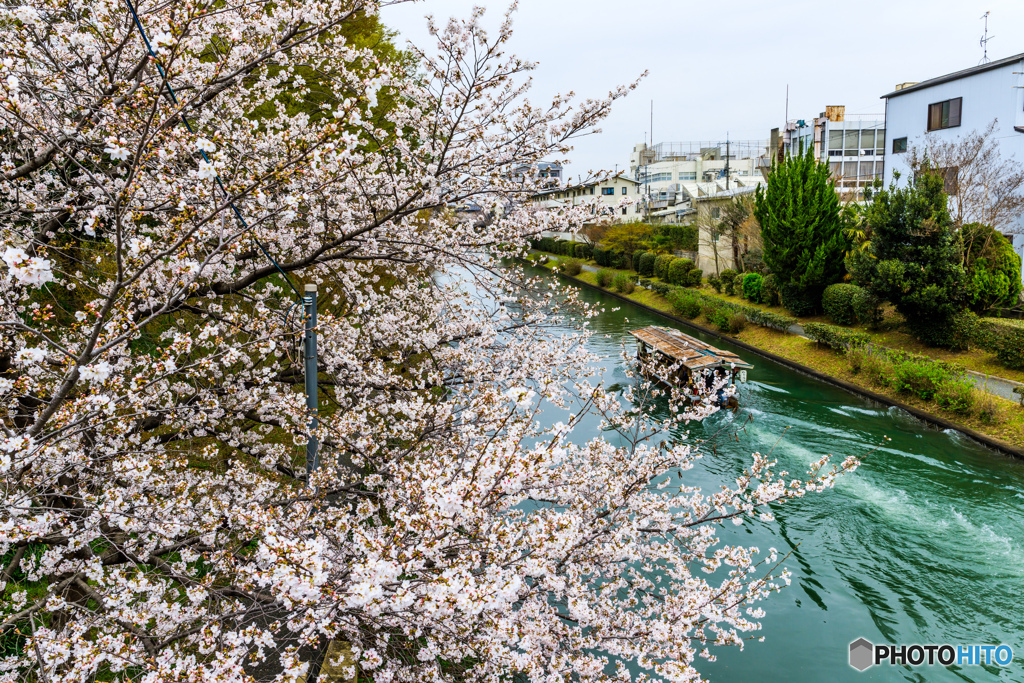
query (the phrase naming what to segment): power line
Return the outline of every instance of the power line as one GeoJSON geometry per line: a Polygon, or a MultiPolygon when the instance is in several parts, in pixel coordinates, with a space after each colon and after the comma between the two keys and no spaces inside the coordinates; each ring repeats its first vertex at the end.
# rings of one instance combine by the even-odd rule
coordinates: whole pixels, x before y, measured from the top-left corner
{"type": "MultiPolygon", "coordinates": [[[[282,275],[290,287],[301,300],[303,296],[280,265],[271,255],[244,219],[241,213],[233,201],[229,199],[229,195],[218,172],[214,176],[217,184],[242,227],[246,230],[266,257],[282,275]]],[[[127,6],[146,46],[147,50],[154,62],[175,106],[181,106],[168,77],[154,51],[135,8],[130,0],[125,0],[127,6]]],[[[180,117],[187,130],[192,134],[196,134],[182,109],[180,117]]],[[[198,148],[205,162],[213,166],[204,149],[198,148]]]]}

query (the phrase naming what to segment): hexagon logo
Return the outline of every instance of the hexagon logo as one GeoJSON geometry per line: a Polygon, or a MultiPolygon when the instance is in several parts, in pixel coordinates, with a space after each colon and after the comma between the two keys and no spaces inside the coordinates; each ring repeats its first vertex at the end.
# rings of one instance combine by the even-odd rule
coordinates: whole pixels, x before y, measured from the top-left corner
{"type": "Polygon", "coordinates": [[[873,655],[874,645],[864,638],[860,638],[849,645],[849,664],[857,670],[862,672],[873,665],[873,655]]]}

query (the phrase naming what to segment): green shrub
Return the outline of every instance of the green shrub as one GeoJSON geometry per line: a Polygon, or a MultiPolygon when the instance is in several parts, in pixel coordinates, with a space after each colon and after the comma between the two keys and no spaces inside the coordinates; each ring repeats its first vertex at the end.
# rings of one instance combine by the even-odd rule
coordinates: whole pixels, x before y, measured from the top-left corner
{"type": "Polygon", "coordinates": [[[710,315],[705,314],[710,322],[717,326],[718,329],[723,332],[727,332],[730,330],[731,322],[733,315],[728,307],[720,307],[712,311],[710,315]]]}
{"type": "Polygon", "coordinates": [[[873,384],[883,387],[889,387],[892,381],[892,364],[884,354],[878,354],[872,353],[864,349],[858,349],[855,351],[860,357],[859,362],[864,373],[873,384]]]}
{"type": "Polygon", "coordinates": [[[624,294],[629,294],[633,292],[635,288],[635,284],[632,277],[625,273],[620,273],[615,275],[612,282],[612,287],[617,291],[624,294]]]}
{"type": "Polygon", "coordinates": [[[592,259],[593,249],[590,245],[583,243],[576,243],[574,249],[574,256],[579,259],[584,260],[592,259]]]}
{"type": "Polygon", "coordinates": [[[721,280],[723,292],[728,295],[733,295],[734,291],[733,289],[736,273],[735,269],[726,269],[720,272],[719,277],[721,280]]]}
{"type": "Polygon", "coordinates": [[[721,293],[722,289],[722,280],[717,276],[713,275],[708,277],[707,281],[710,286],[714,289],[716,293],[721,293]]]}
{"type": "Polygon", "coordinates": [[[546,252],[551,253],[555,252],[555,242],[554,238],[549,237],[545,237],[539,240],[539,249],[546,252]]]}
{"type": "Polygon", "coordinates": [[[999,400],[991,394],[985,391],[975,388],[973,392],[975,408],[979,418],[984,424],[996,424],[1004,421],[1004,412],[999,400]]]}
{"type": "Polygon", "coordinates": [[[729,332],[733,334],[737,334],[745,328],[747,323],[746,317],[741,313],[733,313],[729,319],[729,332]]]}
{"type": "Polygon", "coordinates": [[[613,271],[606,269],[600,269],[596,275],[596,281],[599,286],[606,288],[611,285],[615,275],[613,271]]]}
{"type": "Polygon", "coordinates": [[[881,324],[882,318],[881,303],[877,297],[867,289],[857,287],[853,295],[851,304],[855,315],[858,321],[872,329],[876,328],[881,324]]]}
{"type": "Polygon", "coordinates": [[[676,287],[669,295],[669,299],[675,309],[684,317],[688,319],[693,319],[697,317],[701,314],[701,307],[699,298],[695,296],[692,291],[676,287]]]}
{"type": "Polygon", "coordinates": [[[849,349],[867,344],[869,337],[866,333],[859,332],[823,323],[808,322],[803,325],[803,329],[809,338],[819,343],[838,351],[845,352],[849,349]]]}
{"type": "Polygon", "coordinates": [[[825,289],[822,298],[822,307],[826,316],[830,318],[834,323],[841,325],[851,325],[858,321],[854,308],[853,302],[857,292],[863,291],[860,287],[850,284],[840,283],[831,285],[825,289]]]}
{"type": "Polygon", "coordinates": [[[761,291],[763,284],[763,275],[756,273],[749,273],[744,276],[742,287],[743,297],[753,302],[759,302],[761,297],[761,291]]]}
{"type": "Polygon", "coordinates": [[[560,263],[558,267],[561,272],[567,275],[576,276],[580,274],[582,270],[582,264],[577,258],[567,258],[560,263]]]}
{"type": "Polygon", "coordinates": [[[743,307],[744,312],[749,321],[757,325],[782,331],[787,331],[790,327],[798,322],[795,318],[768,311],[764,311],[750,307],[743,307]]]}
{"type": "Polygon", "coordinates": [[[777,281],[777,277],[773,274],[767,274],[762,281],[761,296],[760,303],[772,306],[778,306],[780,302],[780,296],[777,281]]]}
{"type": "Polygon", "coordinates": [[[671,262],[675,257],[669,254],[661,254],[656,257],[653,272],[654,276],[662,280],[666,280],[667,270],[671,262]]]}
{"type": "Polygon", "coordinates": [[[820,301],[816,299],[814,292],[803,288],[794,284],[788,284],[781,287],[780,296],[782,306],[795,315],[799,317],[803,317],[813,315],[817,312],[820,305],[820,301]]]}
{"type": "Polygon", "coordinates": [[[968,293],[968,302],[972,310],[982,313],[993,308],[1014,306],[1021,291],[1021,258],[1015,251],[1011,242],[990,226],[971,222],[960,229],[960,238],[963,244],[968,293]]]}
{"type": "Polygon", "coordinates": [[[686,258],[676,258],[670,262],[668,269],[667,278],[670,283],[678,285],[683,285],[687,284],[687,274],[694,269],[694,262],[686,258]]]}
{"type": "Polygon", "coordinates": [[[896,391],[917,397],[930,402],[937,392],[951,379],[948,372],[936,363],[929,361],[920,361],[916,359],[905,359],[899,362],[894,363],[892,386],[896,391]]]}
{"type": "MultiPolygon", "coordinates": [[[[940,406],[961,415],[969,415],[973,411],[978,393],[971,382],[965,379],[946,379],[934,393],[935,402],[940,406]]],[[[994,417],[994,412],[993,408],[998,409],[997,403],[986,392],[979,392],[989,396],[989,400],[985,402],[989,409],[988,413],[994,417]]]]}
{"type": "Polygon", "coordinates": [[[1008,368],[1017,369],[1024,369],[1024,329],[1011,329],[1004,334],[1001,339],[997,348],[996,355],[999,362],[1008,368]]]}
{"type": "Polygon", "coordinates": [[[703,273],[703,269],[692,268],[694,269],[689,270],[686,276],[686,286],[691,287],[700,287],[702,283],[703,273]]]}
{"type": "Polygon", "coordinates": [[[656,255],[652,252],[639,251],[633,254],[633,261],[639,275],[646,277],[653,277],[653,272],[654,262],[656,255]]]}
{"type": "Polygon", "coordinates": [[[746,274],[742,272],[738,272],[734,277],[733,289],[734,295],[743,298],[743,287],[744,279],[746,274]]]}

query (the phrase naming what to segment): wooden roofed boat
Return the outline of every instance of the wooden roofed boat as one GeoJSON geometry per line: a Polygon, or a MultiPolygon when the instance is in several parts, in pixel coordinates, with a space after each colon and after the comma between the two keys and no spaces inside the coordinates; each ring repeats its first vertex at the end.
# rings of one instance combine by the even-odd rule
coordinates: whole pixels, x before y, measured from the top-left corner
{"type": "Polygon", "coordinates": [[[678,363],[679,367],[675,374],[675,384],[682,388],[691,387],[694,381],[708,376],[725,374],[733,381],[746,381],[746,371],[754,367],[750,364],[744,361],[735,353],[716,348],[696,338],[671,328],[656,326],[650,326],[630,332],[638,341],[638,359],[646,359],[651,353],[655,356],[654,360],[661,365],[674,365],[678,363]]]}

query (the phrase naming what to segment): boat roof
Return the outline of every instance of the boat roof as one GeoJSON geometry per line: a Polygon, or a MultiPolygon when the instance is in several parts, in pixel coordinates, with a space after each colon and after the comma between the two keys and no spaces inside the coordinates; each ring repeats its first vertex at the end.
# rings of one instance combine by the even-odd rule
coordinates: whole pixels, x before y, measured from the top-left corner
{"type": "Polygon", "coordinates": [[[650,326],[630,332],[633,336],[665,355],[680,362],[686,367],[692,370],[721,367],[733,365],[738,369],[752,369],[752,365],[743,361],[737,354],[715,348],[696,338],[671,328],[656,326],[650,326]]]}

